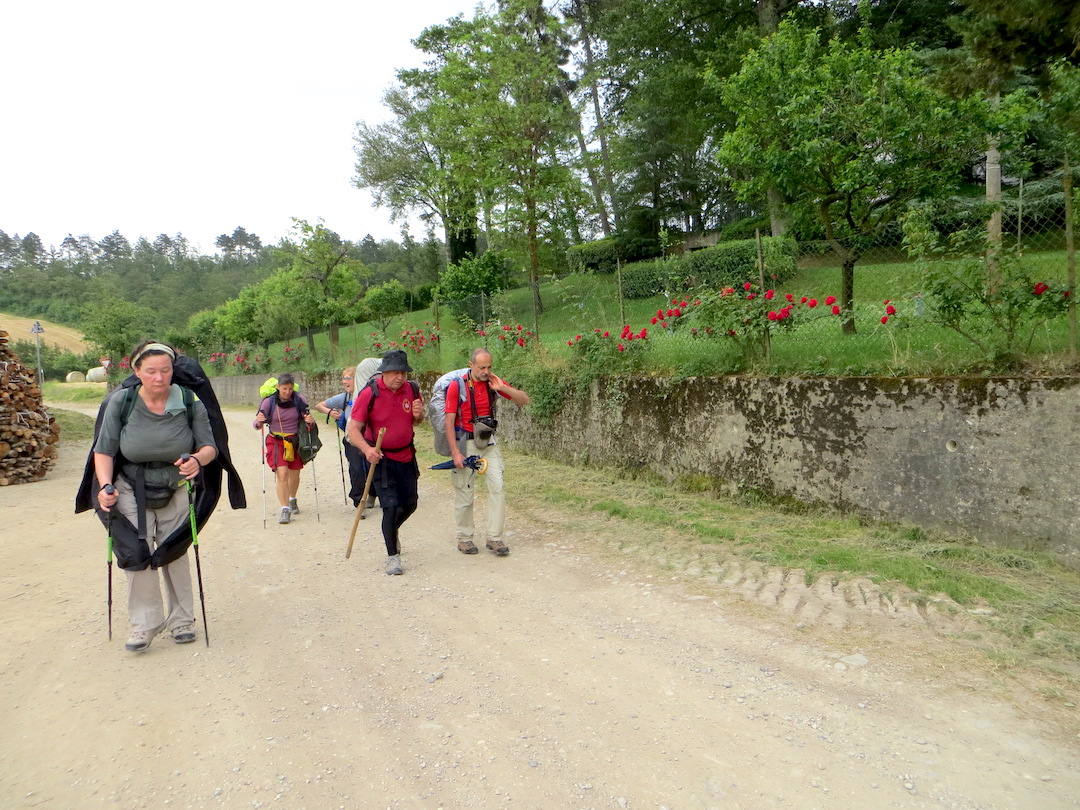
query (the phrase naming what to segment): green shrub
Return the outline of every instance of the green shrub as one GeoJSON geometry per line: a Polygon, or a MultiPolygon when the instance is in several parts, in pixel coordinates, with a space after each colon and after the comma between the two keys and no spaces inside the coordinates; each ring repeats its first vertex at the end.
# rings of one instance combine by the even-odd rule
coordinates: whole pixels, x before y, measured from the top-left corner
{"type": "Polygon", "coordinates": [[[673,287],[681,276],[684,260],[666,259],[655,259],[646,261],[636,262],[624,266],[621,273],[623,296],[627,299],[643,299],[664,293],[673,287]]]}
{"type": "Polygon", "coordinates": [[[771,226],[767,215],[748,217],[727,224],[719,232],[719,243],[723,243],[738,240],[754,239],[758,230],[765,236],[771,233],[771,226]]]}
{"type": "Polygon", "coordinates": [[[424,309],[430,306],[434,298],[436,285],[432,283],[423,283],[412,288],[408,291],[409,301],[409,311],[416,311],[424,309]]]}
{"type": "MultiPolygon", "coordinates": [[[[686,278],[685,288],[690,289],[704,287],[714,289],[758,280],[756,239],[747,239],[718,244],[714,247],[692,252],[684,258],[686,278]]],[[[765,266],[766,280],[772,285],[780,284],[794,276],[797,246],[794,241],[782,238],[767,237],[762,239],[762,250],[765,266]]]]}
{"type": "Polygon", "coordinates": [[[581,272],[592,271],[604,274],[615,273],[620,255],[616,240],[611,237],[572,246],[567,249],[567,261],[572,272],[581,272]]]}
{"type": "Polygon", "coordinates": [[[467,257],[456,264],[448,265],[441,275],[436,294],[438,300],[446,302],[454,315],[460,322],[482,323],[486,321],[487,304],[484,300],[507,286],[508,278],[507,260],[499,252],[489,250],[478,258],[467,257]]]}

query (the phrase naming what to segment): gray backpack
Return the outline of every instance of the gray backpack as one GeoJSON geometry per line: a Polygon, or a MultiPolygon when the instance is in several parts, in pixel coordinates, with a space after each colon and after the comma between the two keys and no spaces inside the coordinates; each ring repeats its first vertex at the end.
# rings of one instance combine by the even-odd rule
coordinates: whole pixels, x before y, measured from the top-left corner
{"type": "MultiPolygon", "coordinates": [[[[432,427],[434,438],[434,449],[437,454],[447,457],[452,455],[445,433],[445,402],[446,390],[451,382],[456,379],[461,380],[471,369],[464,368],[446,373],[436,381],[428,405],[428,420],[432,427]]],[[[466,386],[459,384],[459,403],[465,403],[467,394],[466,386]]]]}

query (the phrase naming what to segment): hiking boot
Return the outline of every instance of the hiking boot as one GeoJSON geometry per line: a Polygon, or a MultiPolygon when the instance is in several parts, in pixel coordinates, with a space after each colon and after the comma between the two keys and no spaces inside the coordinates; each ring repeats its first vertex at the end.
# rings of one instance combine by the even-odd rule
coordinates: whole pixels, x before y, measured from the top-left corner
{"type": "Polygon", "coordinates": [[[499,540],[488,540],[486,543],[486,547],[498,556],[507,556],[510,551],[503,541],[499,540]]]}
{"type": "Polygon", "coordinates": [[[400,559],[400,555],[394,555],[387,558],[386,575],[402,575],[403,570],[400,559]]]}
{"type": "Polygon", "coordinates": [[[300,513],[300,509],[297,503],[297,499],[295,497],[289,499],[288,503],[288,507],[290,511],[293,515],[300,513]]]}
{"type": "Polygon", "coordinates": [[[457,544],[457,549],[464,554],[477,554],[478,550],[472,540],[464,539],[466,540],[459,540],[457,544]]]}
{"type": "Polygon", "coordinates": [[[280,524],[286,524],[290,523],[292,513],[289,507],[287,506],[281,508],[281,510],[278,522],[280,524]]]}
{"type": "Polygon", "coordinates": [[[173,639],[176,644],[182,644],[194,642],[196,638],[193,622],[185,622],[173,628],[170,632],[173,639]]]}
{"type": "Polygon", "coordinates": [[[370,495],[367,500],[366,509],[372,509],[376,507],[376,495],[370,495]]]}
{"type": "Polygon", "coordinates": [[[150,645],[152,640],[156,633],[148,630],[134,630],[131,633],[125,645],[125,649],[129,651],[136,652],[145,651],[150,645]]]}

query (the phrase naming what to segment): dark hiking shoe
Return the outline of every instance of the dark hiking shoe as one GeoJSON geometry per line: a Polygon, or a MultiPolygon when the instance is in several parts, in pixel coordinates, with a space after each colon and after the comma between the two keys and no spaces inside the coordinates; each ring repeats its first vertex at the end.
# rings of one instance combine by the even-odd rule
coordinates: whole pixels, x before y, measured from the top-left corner
{"type": "Polygon", "coordinates": [[[196,638],[193,622],[187,622],[174,627],[170,632],[175,644],[182,644],[194,642],[196,638]]]}
{"type": "Polygon", "coordinates": [[[370,495],[367,501],[366,509],[372,509],[376,507],[376,495],[370,495]]]}
{"type": "Polygon", "coordinates": [[[502,540],[488,540],[486,543],[486,547],[498,556],[506,556],[509,554],[510,550],[502,540]]]}
{"type": "Polygon", "coordinates": [[[288,502],[288,507],[292,515],[300,514],[300,509],[297,503],[297,498],[290,498],[288,502]]]}
{"type": "Polygon", "coordinates": [[[478,550],[472,540],[459,540],[457,544],[457,549],[464,554],[477,554],[478,550]]]}

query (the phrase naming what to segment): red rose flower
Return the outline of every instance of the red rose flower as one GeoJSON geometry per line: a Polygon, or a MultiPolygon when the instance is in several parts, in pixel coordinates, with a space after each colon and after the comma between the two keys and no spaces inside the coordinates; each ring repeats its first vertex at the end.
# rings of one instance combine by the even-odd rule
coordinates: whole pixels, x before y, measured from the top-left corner
{"type": "Polygon", "coordinates": [[[765,296],[766,300],[771,300],[774,296],[774,290],[770,289],[770,290],[766,291],[765,296]]]}
{"type": "Polygon", "coordinates": [[[831,310],[833,315],[840,315],[841,310],[839,306],[840,305],[833,305],[831,310]]]}
{"type": "Polygon", "coordinates": [[[883,316],[882,315],[881,322],[883,324],[887,324],[889,319],[887,315],[883,316]]]}
{"type": "Polygon", "coordinates": [[[826,305],[830,305],[834,304],[836,300],[834,296],[830,295],[825,300],[826,305]]]}
{"type": "Polygon", "coordinates": [[[817,306],[818,302],[816,299],[810,299],[806,302],[809,308],[814,308],[817,306]]]}
{"type": "Polygon", "coordinates": [[[891,316],[896,314],[896,308],[890,304],[886,306],[886,313],[891,316]]]}

